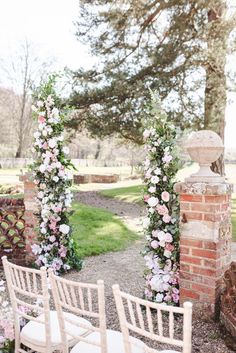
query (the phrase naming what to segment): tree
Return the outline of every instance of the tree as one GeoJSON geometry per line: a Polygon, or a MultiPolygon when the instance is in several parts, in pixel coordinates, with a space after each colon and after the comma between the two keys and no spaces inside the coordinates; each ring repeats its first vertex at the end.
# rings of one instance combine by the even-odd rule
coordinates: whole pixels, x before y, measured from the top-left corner
{"type": "MultiPolygon", "coordinates": [[[[115,1],[98,0],[92,2],[88,0],[80,0],[80,17],[76,24],[77,28],[77,36],[80,41],[90,44],[92,54],[97,57],[98,64],[91,70],[80,69],[73,73],[74,82],[71,100],[78,109],[77,116],[72,122],[76,128],[80,128],[86,125],[93,135],[103,136],[115,133],[139,143],[142,142],[141,130],[142,120],[145,116],[147,111],[145,103],[149,94],[148,88],[157,91],[169,118],[177,125],[183,128],[189,127],[198,129],[209,128],[217,132],[224,138],[224,115],[226,100],[226,87],[225,64],[230,35],[235,28],[235,14],[228,15],[225,0],[151,0],[147,1],[133,0],[129,1],[123,0],[115,1]]],[[[222,164],[218,166],[218,171],[223,172],[222,164]]]]}
{"type": "Polygon", "coordinates": [[[23,152],[27,149],[31,141],[30,140],[33,124],[31,106],[31,95],[34,88],[48,73],[51,64],[50,60],[44,63],[39,57],[32,45],[26,40],[20,44],[18,51],[15,52],[12,59],[8,60],[6,64],[2,59],[0,69],[4,78],[4,85],[10,88],[13,93],[14,91],[14,99],[12,102],[12,107],[9,119],[14,122],[14,126],[17,144],[15,157],[18,158],[23,156],[23,152]]]}

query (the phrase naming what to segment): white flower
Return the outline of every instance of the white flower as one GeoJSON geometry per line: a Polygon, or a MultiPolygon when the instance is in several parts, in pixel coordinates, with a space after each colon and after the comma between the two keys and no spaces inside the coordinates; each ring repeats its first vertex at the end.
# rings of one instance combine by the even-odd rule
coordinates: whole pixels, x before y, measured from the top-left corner
{"type": "Polygon", "coordinates": [[[143,133],[143,136],[145,139],[149,137],[151,132],[150,130],[146,129],[145,129],[143,133]]]}
{"type": "Polygon", "coordinates": [[[158,176],[152,176],[151,179],[151,183],[156,184],[160,181],[159,180],[158,176]]]}
{"type": "Polygon", "coordinates": [[[36,255],[41,253],[42,251],[41,247],[37,244],[33,244],[31,247],[33,254],[35,254],[36,255]]]}
{"type": "Polygon", "coordinates": [[[151,193],[155,193],[156,191],[156,187],[154,186],[150,186],[152,187],[149,187],[148,191],[151,193]]]}
{"type": "Polygon", "coordinates": [[[158,198],[154,197],[150,197],[148,200],[148,205],[151,207],[155,207],[158,203],[158,198]]]}
{"type": "Polygon", "coordinates": [[[171,252],[169,250],[165,250],[164,252],[164,256],[168,258],[172,257],[171,256],[171,252]]]}
{"type": "Polygon", "coordinates": [[[58,182],[59,181],[59,177],[58,176],[54,176],[52,179],[54,180],[52,181],[58,182]]]}
{"type": "Polygon", "coordinates": [[[57,144],[56,140],[52,138],[52,140],[51,138],[48,142],[49,147],[51,148],[55,148],[57,144]]]}
{"type": "Polygon", "coordinates": [[[162,292],[163,290],[163,283],[159,275],[155,275],[155,277],[154,275],[150,282],[151,289],[156,291],[158,292],[162,292]]]}
{"type": "Polygon", "coordinates": [[[43,164],[41,164],[39,168],[39,170],[42,174],[43,173],[46,171],[46,166],[43,164]]]}
{"type": "Polygon", "coordinates": [[[65,154],[69,154],[69,148],[66,146],[65,145],[62,149],[63,153],[65,154]]]}
{"type": "Polygon", "coordinates": [[[152,214],[156,211],[155,210],[154,208],[149,208],[148,212],[152,214]]]}
{"type": "Polygon", "coordinates": [[[65,224],[61,224],[63,225],[60,225],[59,230],[61,233],[65,234],[65,235],[69,233],[70,229],[71,228],[67,225],[65,224]]]}
{"type": "Polygon", "coordinates": [[[155,301],[156,299],[156,303],[157,302],[159,303],[163,301],[163,296],[164,298],[163,294],[159,293],[156,295],[155,301]]]}
{"type": "Polygon", "coordinates": [[[161,169],[160,168],[156,168],[154,171],[154,172],[156,175],[160,175],[161,173],[161,169]]]}

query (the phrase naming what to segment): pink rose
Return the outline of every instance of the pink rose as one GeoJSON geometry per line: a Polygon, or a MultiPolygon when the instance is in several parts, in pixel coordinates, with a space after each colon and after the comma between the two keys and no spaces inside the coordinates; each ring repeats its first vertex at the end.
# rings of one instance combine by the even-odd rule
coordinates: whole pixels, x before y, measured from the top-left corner
{"type": "Polygon", "coordinates": [[[149,198],[149,195],[144,195],[143,200],[144,198],[144,202],[147,202],[149,198]]]}
{"type": "Polygon", "coordinates": [[[175,303],[178,303],[179,301],[179,295],[177,294],[172,294],[172,298],[175,303]]]}
{"type": "Polygon", "coordinates": [[[170,198],[170,194],[166,191],[163,191],[161,195],[161,197],[164,202],[168,202],[170,198]]]}
{"type": "Polygon", "coordinates": [[[171,217],[167,214],[163,216],[163,222],[168,223],[171,221],[171,217]]]}
{"type": "Polygon", "coordinates": [[[169,243],[173,241],[173,238],[171,234],[169,233],[165,233],[165,241],[169,243]]]}
{"type": "Polygon", "coordinates": [[[173,251],[174,250],[174,246],[169,243],[167,243],[165,247],[165,249],[169,251],[173,251]]]}
{"type": "Polygon", "coordinates": [[[157,205],[157,208],[156,208],[159,215],[163,215],[164,216],[166,214],[168,214],[168,210],[166,206],[164,205],[157,205]]]}
{"type": "Polygon", "coordinates": [[[46,120],[44,116],[40,115],[38,118],[38,122],[40,123],[44,123],[46,120]]]}
{"type": "Polygon", "coordinates": [[[47,149],[48,147],[48,143],[46,142],[44,142],[42,146],[43,149],[47,149]]]}

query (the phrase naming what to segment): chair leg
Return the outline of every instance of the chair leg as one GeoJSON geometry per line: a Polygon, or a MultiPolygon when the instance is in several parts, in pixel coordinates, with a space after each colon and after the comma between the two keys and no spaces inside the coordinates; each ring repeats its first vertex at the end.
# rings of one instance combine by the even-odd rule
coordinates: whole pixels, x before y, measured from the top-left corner
{"type": "Polygon", "coordinates": [[[17,337],[16,335],[15,342],[15,350],[14,351],[15,353],[19,353],[20,347],[20,340],[19,336],[17,337]]]}

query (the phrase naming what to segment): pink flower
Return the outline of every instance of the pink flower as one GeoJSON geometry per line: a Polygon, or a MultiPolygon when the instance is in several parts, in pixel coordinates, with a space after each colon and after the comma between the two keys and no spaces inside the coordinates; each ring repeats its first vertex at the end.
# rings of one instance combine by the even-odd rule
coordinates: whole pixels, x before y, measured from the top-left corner
{"type": "Polygon", "coordinates": [[[172,294],[172,298],[175,303],[178,303],[179,301],[179,295],[177,294],[172,294]]]}
{"type": "Polygon", "coordinates": [[[171,217],[167,214],[163,216],[163,222],[168,223],[171,221],[171,217]]]}
{"type": "Polygon", "coordinates": [[[166,206],[164,205],[157,205],[157,211],[159,215],[163,215],[168,214],[168,210],[166,206]]]}
{"type": "Polygon", "coordinates": [[[173,241],[173,238],[171,234],[169,233],[165,233],[165,241],[169,243],[173,241]]]}
{"type": "Polygon", "coordinates": [[[59,248],[59,253],[61,257],[66,257],[67,251],[66,247],[62,245],[60,249],[59,248]]]}
{"type": "Polygon", "coordinates": [[[158,242],[159,241],[153,240],[151,243],[151,245],[153,249],[157,249],[159,245],[158,242]]]}
{"type": "Polygon", "coordinates": [[[172,244],[168,243],[167,243],[165,247],[165,249],[169,251],[173,251],[174,250],[174,246],[172,244]]]}
{"type": "Polygon", "coordinates": [[[38,118],[38,122],[40,123],[44,123],[46,120],[44,116],[40,115],[38,118]]]}
{"type": "Polygon", "coordinates": [[[161,195],[161,197],[164,202],[168,202],[170,198],[170,194],[166,191],[163,191],[161,195]]]}
{"type": "Polygon", "coordinates": [[[42,146],[43,149],[47,149],[48,147],[48,143],[46,142],[44,142],[42,146]]]}
{"type": "Polygon", "coordinates": [[[150,195],[144,195],[143,200],[144,198],[144,202],[148,202],[149,196],[150,195]]]}

